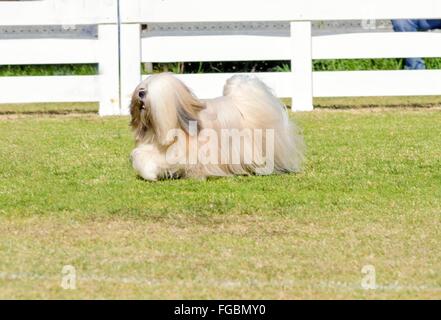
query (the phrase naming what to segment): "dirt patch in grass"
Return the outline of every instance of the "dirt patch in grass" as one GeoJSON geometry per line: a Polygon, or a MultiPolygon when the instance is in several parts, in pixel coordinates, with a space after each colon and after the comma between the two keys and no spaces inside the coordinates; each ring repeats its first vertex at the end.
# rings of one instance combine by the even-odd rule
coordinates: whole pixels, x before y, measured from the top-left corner
{"type": "Polygon", "coordinates": [[[0,115],[21,114],[37,115],[42,114],[58,114],[81,113],[98,113],[98,103],[88,102],[86,103],[47,103],[13,104],[0,104],[0,115]]]}

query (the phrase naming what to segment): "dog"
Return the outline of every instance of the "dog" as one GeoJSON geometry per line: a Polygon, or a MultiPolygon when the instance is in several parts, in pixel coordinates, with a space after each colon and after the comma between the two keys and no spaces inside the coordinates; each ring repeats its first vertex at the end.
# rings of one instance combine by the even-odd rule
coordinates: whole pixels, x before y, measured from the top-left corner
{"type": "Polygon", "coordinates": [[[131,124],[135,139],[135,148],[131,154],[132,167],[143,179],[152,181],[169,178],[205,178],[215,176],[250,175],[263,175],[296,172],[301,171],[305,148],[303,138],[295,124],[289,120],[285,105],[280,101],[262,81],[255,77],[239,75],[234,76],[227,80],[221,97],[203,100],[198,99],[184,83],[171,73],[163,73],[150,76],[139,84],[133,93],[130,106],[131,124]]]}

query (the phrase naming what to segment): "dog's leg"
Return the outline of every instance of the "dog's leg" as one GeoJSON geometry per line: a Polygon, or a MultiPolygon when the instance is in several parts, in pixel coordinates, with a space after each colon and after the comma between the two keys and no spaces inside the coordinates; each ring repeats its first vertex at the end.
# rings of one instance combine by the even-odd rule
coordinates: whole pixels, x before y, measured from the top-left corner
{"type": "Polygon", "coordinates": [[[158,158],[162,156],[154,145],[143,145],[134,149],[131,154],[131,159],[133,167],[136,171],[143,179],[151,181],[157,181],[161,173],[161,169],[159,164],[162,161],[158,158]]]}

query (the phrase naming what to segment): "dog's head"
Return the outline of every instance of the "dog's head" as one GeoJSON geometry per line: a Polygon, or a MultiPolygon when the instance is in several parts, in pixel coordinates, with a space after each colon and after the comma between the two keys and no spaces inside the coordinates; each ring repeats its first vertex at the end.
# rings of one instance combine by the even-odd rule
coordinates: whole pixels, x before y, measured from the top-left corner
{"type": "Polygon", "coordinates": [[[205,107],[203,103],[194,96],[190,90],[178,79],[172,73],[163,73],[151,76],[139,84],[133,93],[130,107],[131,117],[131,126],[135,132],[135,136],[138,141],[142,140],[150,129],[160,145],[169,145],[172,141],[167,141],[168,131],[175,129],[182,129],[188,134],[190,121],[198,121],[198,113],[205,107]]]}

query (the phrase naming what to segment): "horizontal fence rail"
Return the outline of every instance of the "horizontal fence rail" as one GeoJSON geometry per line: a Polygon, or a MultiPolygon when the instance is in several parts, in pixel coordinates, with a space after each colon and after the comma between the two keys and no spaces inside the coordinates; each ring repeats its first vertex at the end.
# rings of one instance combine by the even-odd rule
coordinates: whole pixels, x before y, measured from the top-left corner
{"type": "Polygon", "coordinates": [[[46,76],[0,77],[0,103],[64,102],[100,102],[100,115],[113,115],[121,113],[119,68],[118,0],[45,0],[41,1],[28,1],[0,2],[0,25],[4,26],[49,25],[61,25],[67,28],[77,25],[98,25],[98,39],[52,38],[12,38],[0,39],[0,64],[7,65],[72,64],[84,64],[93,63],[99,65],[99,75],[91,76],[46,76]],[[27,89],[25,95],[23,88],[27,89]]]}
{"type": "Polygon", "coordinates": [[[121,14],[122,21],[128,23],[193,22],[264,21],[296,21],[374,19],[439,18],[441,10],[441,2],[436,0],[419,0],[417,4],[414,0],[402,0],[398,1],[386,0],[267,0],[226,0],[218,1],[196,0],[132,0],[130,1],[122,1],[121,14]]]}
{"type": "Polygon", "coordinates": [[[42,0],[40,1],[0,1],[0,25],[10,26],[37,25],[64,25],[105,24],[118,23],[118,0],[42,0]]]}
{"type": "Polygon", "coordinates": [[[0,60],[1,64],[9,65],[38,64],[65,64],[88,63],[98,63],[99,59],[98,54],[99,50],[98,41],[86,39],[5,39],[0,41],[0,60]]]}
{"type": "Polygon", "coordinates": [[[360,71],[338,72],[314,72],[313,76],[314,86],[313,94],[317,97],[346,97],[369,96],[418,96],[441,95],[441,70],[405,71],[399,71],[360,71]]]}
{"type": "MultiPolygon", "coordinates": [[[[289,60],[292,54],[290,37],[276,36],[235,35],[221,36],[214,35],[212,36],[159,36],[142,38],[141,43],[142,57],[143,61],[159,62],[194,61],[222,61],[289,60]]],[[[349,59],[372,58],[421,57],[439,57],[441,53],[441,33],[430,32],[422,33],[392,33],[358,33],[318,36],[312,37],[312,59],[349,59]]]]}
{"type": "MultiPolygon", "coordinates": [[[[178,78],[190,86],[193,92],[201,99],[206,99],[221,96],[223,91],[223,87],[227,79],[237,74],[247,75],[247,73],[218,73],[216,74],[183,74],[177,75],[178,78]]],[[[289,97],[291,93],[291,89],[293,78],[291,73],[286,72],[286,73],[265,72],[263,73],[254,73],[251,75],[256,76],[266,83],[271,89],[272,87],[275,94],[280,97],[289,97]]],[[[149,75],[144,75],[142,79],[146,79],[149,75]]]]}
{"type": "Polygon", "coordinates": [[[270,60],[289,60],[291,57],[291,45],[289,37],[237,35],[219,36],[215,35],[213,36],[189,36],[175,37],[177,36],[163,37],[164,36],[142,38],[141,44],[142,56],[142,60],[146,62],[169,62],[184,61],[188,62],[201,61],[237,61],[270,60]]]}
{"type": "MultiPolygon", "coordinates": [[[[410,71],[360,71],[318,72],[313,72],[313,96],[318,97],[385,96],[398,96],[403,95],[403,90],[408,95],[421,96],[439,94],[441,93],[441,70],[410,71]],[[415,81],[419,84],[417,87],[415,81]]],[[[178,75],[178,78],[188,84],[197,96],[203,99],[210,98],[222,95],[223,86],[228,78],[239,73],[225,73],[221,74],[186,74],[178,75]]],[[[292,91],[293,74],[286,72],[282,73],[270,72],[263,73],[253,73],[252,75],[258,77],[266,83],[269,87],[273,88],[275,94],[280,97],[289,97],[292,91]]],[[[241,73],[239,74],[250,75],[249,73],[241,73]]],[[[144,74],[143,79],[149,77],[144,74]]]]}
{"type": "MultiPolygon", "coordinates": [[[[4,77],[0,77],[0,103],[96,101],[100,103],[100,115],[127,114],[132,92],[141,79],[141,63],[180,62],[290,60],[291,72],[252,73],[272,87],[277,97],[292,97],[292,109],[299,111],[313,110],[313,97],[432,95],[441,95],[441,70],[413,71],[364,71],[312,72],[312,59],[341,59],[413,57],[441,57],[441,33],[431,32],[418,33],[366,32],[312,36],[311,22],[319,20],[335,20],[413,18],[441,18],[441,0],[420,0],[417,7],[412,0],[395,1],[375,0],[366,1],[346,0],[225,0],[221,1],[191,0],[44,0],[40,1],[0,2],[0,26],[53,25],[98,25],[98,37],[85,39],[61,38],[0,39],[0,64],[11,65],[66,64],[98,63],[99,74],[90,76],[4,77]],[[266,21],[289,22],[290,28],[287,32],[245,33],[205,33],[200,30],[163,34],[156,32],[141,32],[141,25],[155,23],[224,23],[232,21],[266,21]],[[24,97],[22,88],[33,88],[32,92],[24,97]]],[[[189,74],[177,75],[201,98],[210,98],[221,95],[224,83],[233,73],[189,74]]]]}
{"type": "Polygon", "coordinates": [[[2,88],[1,97],[1,103],[29,103],[52,102],[82,102],[99,101],[100,99],[97,83],[99,83],[99,76],[28,76],[24,77],[0,77],[0,88],[2,88]]]}
{"type": "Polygon", "coordinates": [[[318,36],[313,38],[312,42],[313,46],[313,59],[344,59],[377,58],[432,57],[441,57],[441,33],[429,32],[407,33],[390,33],[356,33],[336,35],[318,36]]]}

